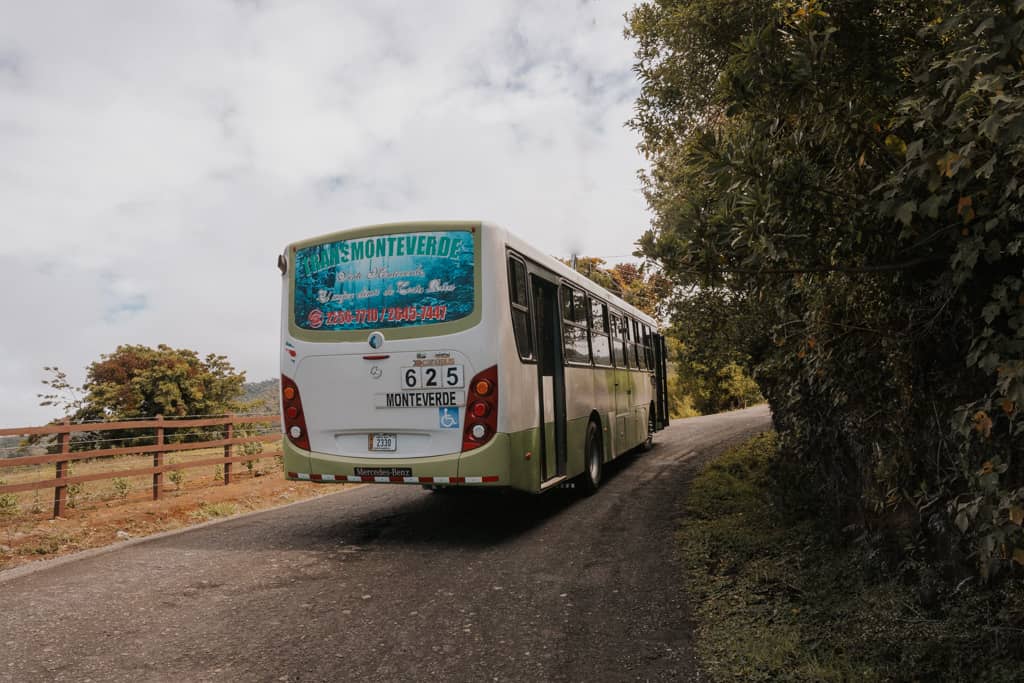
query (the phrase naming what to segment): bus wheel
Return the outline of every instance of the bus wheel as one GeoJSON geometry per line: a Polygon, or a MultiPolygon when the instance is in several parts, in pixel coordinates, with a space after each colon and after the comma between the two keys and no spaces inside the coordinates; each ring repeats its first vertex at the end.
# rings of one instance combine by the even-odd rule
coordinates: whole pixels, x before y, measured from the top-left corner
{"type": "Polygon", "coordinates": [[[585,470],[583,476],[583,490],[585,494],[589,495],[595,492],[601,484],[603,468],[603,451],[599,427],[593,422],[588,422],[585,451],[585,470]]]}
{"type": "Polygon", "coordinates": [[[653,448],[653,439],[655,430],[654,417],[653,411],[649,413],[647,436],[645,441],[642,446],[642,450],[646,452],[653,448]]]}

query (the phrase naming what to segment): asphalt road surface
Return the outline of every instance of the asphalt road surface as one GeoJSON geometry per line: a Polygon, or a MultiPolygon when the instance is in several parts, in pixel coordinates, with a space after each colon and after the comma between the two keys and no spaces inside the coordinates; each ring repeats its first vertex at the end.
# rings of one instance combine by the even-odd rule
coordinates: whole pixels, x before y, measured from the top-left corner
{"type": "Polygon", "coordinates": [[[25,573],[0,572],[0,681],[423,681],[566,681],[701,680],[692,651],[693,634],[673,540],[689,482],[705,461],[769,426],[768,408],[759,408],[679,421],[658,435],[654,450],[625,457],[606,470],[603,488],[591,498],[564,488],[543,496],[435,494],[414,486],[370,485],[301,503],[114,549],[25,573]]]}

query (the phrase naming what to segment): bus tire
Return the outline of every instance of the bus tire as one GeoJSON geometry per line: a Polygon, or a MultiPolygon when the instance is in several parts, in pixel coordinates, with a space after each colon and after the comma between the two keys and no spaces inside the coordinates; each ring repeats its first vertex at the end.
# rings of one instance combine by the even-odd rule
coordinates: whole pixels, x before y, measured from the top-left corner
{"type": "Polygon", "coordinates": [[[648,423],[647,436],[641,448],[645,452],[650,451],[653,447],[653,441],[655,429],[655,418],[653,409],[649,409],[648,416],[648,423]]]}
{"type": "Polygon", "coordinates": [[[597,491],[601,483],[603,474],[603,451],[600,428],[591,420],[587,428],[584,457],[584,468],[582,488],[585,495],[590,495],[597,491]]]}

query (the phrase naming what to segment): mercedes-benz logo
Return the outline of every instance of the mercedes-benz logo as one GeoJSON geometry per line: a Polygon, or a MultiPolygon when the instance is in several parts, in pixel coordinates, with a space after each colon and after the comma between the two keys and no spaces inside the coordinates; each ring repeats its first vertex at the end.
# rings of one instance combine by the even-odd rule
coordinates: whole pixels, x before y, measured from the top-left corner
{"type": "Polygon", "coordinates": [[[370,368],[370,376],[375,379],[379,379],[383,376],[383,372],[380,366],[375,365],[370,368]]]}

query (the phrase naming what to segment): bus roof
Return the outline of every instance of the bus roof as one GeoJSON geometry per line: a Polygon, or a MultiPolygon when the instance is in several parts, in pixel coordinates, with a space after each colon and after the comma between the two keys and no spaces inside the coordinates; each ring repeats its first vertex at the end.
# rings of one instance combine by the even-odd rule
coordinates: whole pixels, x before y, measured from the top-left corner
{"type": "Polygon", "coordinates": [[[571,268],[552,256],[545,254],[520,238],[509,230],[500,226],[483,222],[485,227],[504,233],[506,243],[516,251],[557,274],[561,277],[600,297],[610,304],[633,316],[654,328],[661,327],[655,319],[608,290],[602,287],[592,280],[571,268]]]}

